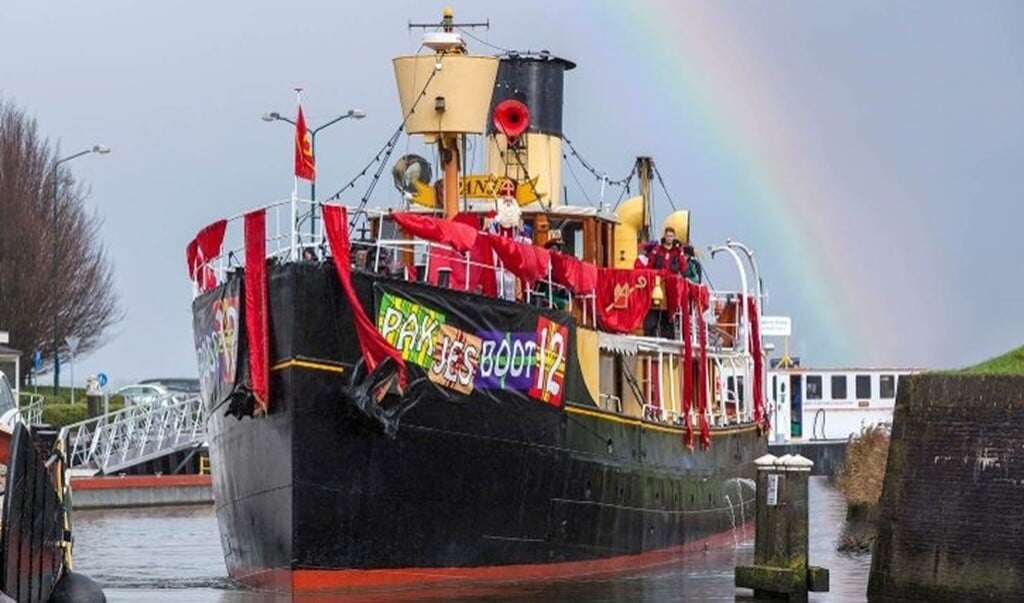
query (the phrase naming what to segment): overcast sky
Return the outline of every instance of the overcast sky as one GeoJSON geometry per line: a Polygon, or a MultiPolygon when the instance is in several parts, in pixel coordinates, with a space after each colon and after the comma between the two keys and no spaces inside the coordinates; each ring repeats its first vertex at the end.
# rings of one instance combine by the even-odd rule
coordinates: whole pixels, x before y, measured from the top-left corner
{"type": "MultiPolygon", "coordinates": [[[[731,236],[755,246],[771,297],[768,313],[794,316],[794,349],[807,364],[956,366],[968,364],[1024,343],[1024,283],[1019,266],[1024,179],[1024,3],[759,3],[613,2],[526,0],[515,3],[453,2],[458,20],[490,20],[491,29],[477,34],[501,48],[546,49],[580,63],[566,78],[565,131],[590,162],[613,177],[627,173],[637,154],[653,154],[675,201],[693,211],[694,238],[701,247],[731,236]],[[737,181],[763,182],[764,186],[736,186],[737,181]]],[[[67,153],[104,142],[114,153],[80,158],[68,166],[93,189],[87,204],[104,218],[103,240],[116,264],[116,281],[127,315],[103,348],[77,362],[76,379],[104,370],[115,385],[147,377],[196,375],[184,247],[198,229],[215,219],[288,196],[291,190],[291,132],[285,124],[260,122],[263,111],[294,112],[293,86],[304,86],[306,118],[314,126],[353,107],[367,111],[366,120],[342,122],[317,136],[318,191],[331,193],[360,170],[400,122],[390,58],[417,49],[419,38],[405,24],[436,19],[443,4],[409,0],[381,2],[18,2],[0,8],[0,94],[27,110],[67,153]]],[[[383,204],[395,198],[387,181],[374,201],[383,204]]],[[[586,198],[566,172],[570,200],[586,198]]],[[[583,179],[592,200],[601,194],[593,179],[583,179]]],[[[713,274],[730,272],[715,260],[713,274]]]]}

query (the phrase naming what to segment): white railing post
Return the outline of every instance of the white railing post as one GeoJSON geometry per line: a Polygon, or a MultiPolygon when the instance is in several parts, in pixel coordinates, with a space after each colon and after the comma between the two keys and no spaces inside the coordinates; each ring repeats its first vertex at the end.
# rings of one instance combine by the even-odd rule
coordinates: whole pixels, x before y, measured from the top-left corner
{"type": "Polygon", "coordinates": [[[294,261],[298,260],[299,256],[297,252],[298,240],[297,242],[298,230],[297,226],[298,212],[298,197],[294,190],[291,199],[290,235],[290,259],[294,261]]]}

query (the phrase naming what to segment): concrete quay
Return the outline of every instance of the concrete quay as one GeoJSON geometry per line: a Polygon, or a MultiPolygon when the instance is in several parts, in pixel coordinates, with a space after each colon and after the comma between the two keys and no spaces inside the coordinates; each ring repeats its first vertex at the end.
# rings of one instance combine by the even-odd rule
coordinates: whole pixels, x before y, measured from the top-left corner
{"type": "Polygon", "coordinates": [[[202,504],[211,504],[213,500],[211,475],[124,475],[122,476],[72,476],[71,483],[73,509],[93,509],[158,506],[202,504]]]}

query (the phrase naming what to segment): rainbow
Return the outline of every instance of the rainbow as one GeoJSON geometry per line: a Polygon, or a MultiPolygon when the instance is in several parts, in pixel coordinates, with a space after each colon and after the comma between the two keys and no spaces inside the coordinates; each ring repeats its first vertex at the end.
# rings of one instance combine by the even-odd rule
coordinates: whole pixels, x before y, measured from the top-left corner
{"type": "MultiPolygon", "coordinates": [[[[709,186],[726,188],[722,196],[736,198],[744,208],[731,235],[748,243],[758,241],[757,253],[769,292],[776,292],[765,312],[794,316],[794,341],[806,341],[807,365],[890,362],[899,355],[899,328],[889,323],[883,292],[871,293],[870,270],[858,265],[855,250],[844,248],[836,226],[848,222],[851,209],[829,205],[821,200],[835,184],[824,180],[827,171],[808,155],[804,138],[809,122],[800,118],[779,82],[773,81],[758,56],[749,50],[726,6],[716,4],[680,3],[665,0],[640,10],[628,3],[596,3],[580,17],[591,21],[582,28],[600,30],[608,46],[641,47],[650,60],[633,62],[627,70],[630,83],[659,97],[650,114],[637,117],[645,128],[685,132],[683,155],[710,157],[718,173],[729,176],[709,186]]],[[[701,199],[695,198],[695,217],[700,221],[701,199]]],[[[697,243],[707,244],[697,231],[697,243]]]]}

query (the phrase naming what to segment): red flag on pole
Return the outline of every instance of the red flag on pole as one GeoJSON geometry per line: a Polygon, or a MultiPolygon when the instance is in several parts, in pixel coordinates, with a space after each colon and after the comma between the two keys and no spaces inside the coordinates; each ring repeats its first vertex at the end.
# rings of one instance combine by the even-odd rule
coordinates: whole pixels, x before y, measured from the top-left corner
{"type": "Polygon", "coordinates": [[[296,177],[311,181],[315,181],[315,159],[313,153],[311,133],[307,129],[301,105],[299,105],[296,123],[295,145],[294,172],[296,177]]]}

